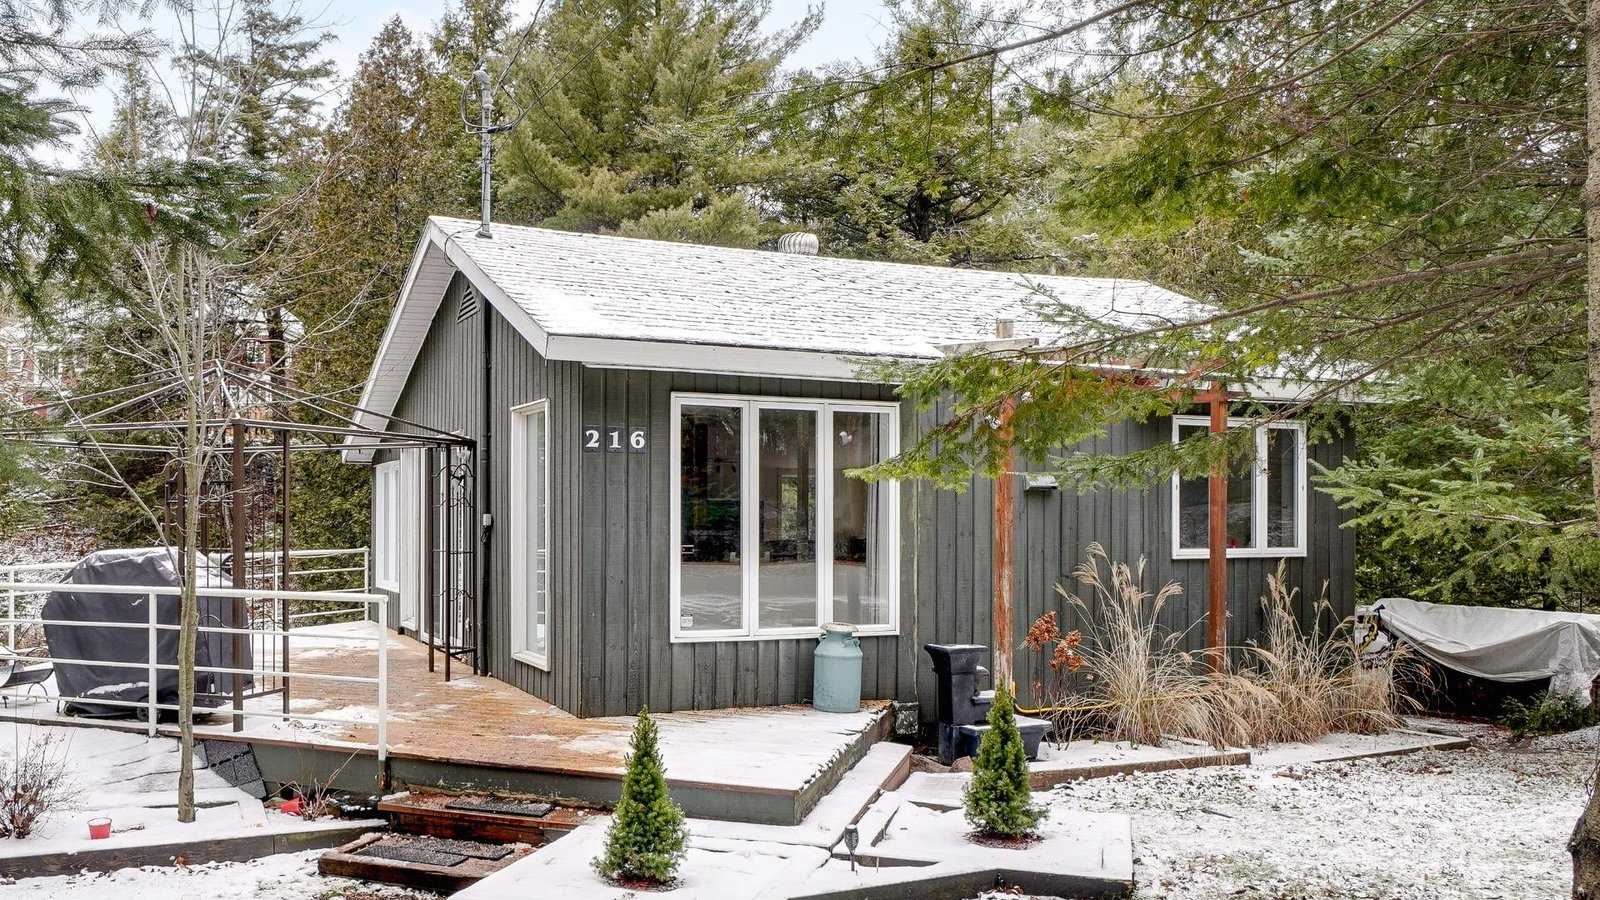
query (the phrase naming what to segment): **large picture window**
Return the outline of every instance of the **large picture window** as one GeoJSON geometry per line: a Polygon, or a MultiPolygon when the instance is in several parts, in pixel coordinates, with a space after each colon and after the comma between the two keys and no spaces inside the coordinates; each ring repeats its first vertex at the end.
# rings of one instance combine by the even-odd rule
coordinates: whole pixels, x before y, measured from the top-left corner
{"type": "Polygon", "coordinates": [[[861,633],[893,633],[897,627],[897,485],[890,483],[871,484],[846,476],[847,471],[883,460],[897,452],[898,412],[896,405],[678,394],[673,398],[672,497],[674,554],[671,577],[672,636],[676,640],[712,640],[814,634],[820,624],[832,621],[855,624],[861,633]]]}
{"type": "MultiPolygon", "coordinates": [[[[1305,429],[1301,423],[1273,423],[1251,426],[1247,419],[1230,419],[1229,428],[1252,428],[1254,438],[1248,459],[1230,471],[1227,483],[1227,544],[1229,557],[1280,557],[1305,555],[1307,476],[1305,429]]],[[[1204,558],[1209,554],[1209,480],[1206,476],[1192,477],[1179,473],[1172,478],[1174,558],[1204,558]]],[[[1173,418],[1172,439],[1175,443],[1208,432],[1209,418],[1181,416],[1173,418]]]]}
{"type": "Polygon", "coordinates": [[[550,624],[549,427],[548,403],[542,400],[513,409],[511,443],[512,549],[512,646],[514,658],[544,669],[549,669],[550,624]]]}

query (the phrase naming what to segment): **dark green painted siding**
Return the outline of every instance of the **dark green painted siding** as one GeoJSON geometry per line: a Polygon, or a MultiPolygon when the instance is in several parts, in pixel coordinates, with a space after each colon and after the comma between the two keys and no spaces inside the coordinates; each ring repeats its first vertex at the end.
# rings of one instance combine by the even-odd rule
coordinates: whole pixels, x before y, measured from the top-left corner
{"type": "MultiPolygon", "coordinates": [[[[578,532],[576,440],[566,437],[577,433],[578,390],[581,367],[573,363],[547,362],[487,303],[479,303],[477,312],[457,320],[467,283],[459,274],[446,293],[396,408],[396,416],[479,439],[481,409],[485,399],[481,358],[483,315],[492,316],[491,427],[490,513],[494,516],[488,560],[492,580],[486,625],[487,663],[492,675],[569,710],[578,706],[578,685],[575,675],[579,622],[576,536],[578,532]],[[551,511],[551,670],[546,672],[512,658],[510,636],[510,514],[509,481],[511,408],[540,399],[550,400],[551,511]]],[[[398,610],[391,606],[391,620],[398,621],[398,610]]]]}
{"type": "MultiPolygon", "coordinates": [[[[881,401],[894,399],[892,388],[876,385],[592,368],[584,372],[583,393],[584,423],[597,426],[642,425],[648,427],[648,453],[582,453],[582,558],[584,610],[582,715],[613,715],[636,711],[643,704],[662,710],[797,703],[811,697],[813,638],[671,644],[669,584],[674,537],[670,533],[670,449],[672,393],[682,392],[881,401]]],[[[897,659],[904,638],[862,637],[864,656],[863,691],[867,697],[898,696],[900,686],[897,659]]],[[[908,614],[911,591],[902,588],[902,621],[908,614]]]]}
{"type": "MultiPolygon", "coordinates": [[[[465,282],[459,275],[446,296],[396,410],[397,415],[475,437],[482,401],[480,315],[493,314],[491,501],[489,667],[492,675],[584,716],[624,714],[645,705],[662,710],[793,703],[809,699],[813,639],[670,643],[669,627],[671,395],[684,392],[856,400],[893,400],[893,388],[881,385],[593,368],[544,360],[486,303],[477,315],[456,321],[465,282]],[[551,401],[550,462],[552,467],[551,672],[545,673],[510,657],[509,409],[540,398],[551,401]],[[648,427],[648,453],[581,453],[583,425],[648,427]]],[[[901,636],[864,637],[864,696],[931,701],[931,675],[921,646],[930,642],[990,643],[991,551],[991,486],[982,480],[959,494],[912,483],[902,488],[901,636]]],[[[1144,582],[1151,591],[1172,579],[1186,588],[1163,612],[1166,626],[1184,632],[1189,648],[1204,645],[1205,560],[1171,560],[1169,486],[1165,483],[1142,491],[1020,491],[1017,513],[1016,643],[1034,617],[1049,609],[1066,610],[1055,586],[1074,587],[1069,576],[1097,540],[1115,560],[1149,559],[1144,582]]],[[[1354,543],[1331,500],[1313,490],[1308,515],[1308,556],[1288,561],[1289,583],[1302,589],[1302,608],[1309,613],[1325,582],[1337,616],[1353,610],[1354,543]]],[[[1277,560],[1251,559],[1230,562],[1230,639],[1238,644],[1259,628],[1258,599],[1277,560]]],[[[1083,448],[1093,452],[1122,453],[1169,439],[1170,421],[1121,424],[1083,448]]],[[[1310,447],[1312,460],[1333,466],[1354,447],[1349,439],[1310,447]]],[[[916,429],[919,416],[903,411],[902,430],[916,429]]],[[[1019,681],[1032,670],[1018,656],[1019,681]]]]}

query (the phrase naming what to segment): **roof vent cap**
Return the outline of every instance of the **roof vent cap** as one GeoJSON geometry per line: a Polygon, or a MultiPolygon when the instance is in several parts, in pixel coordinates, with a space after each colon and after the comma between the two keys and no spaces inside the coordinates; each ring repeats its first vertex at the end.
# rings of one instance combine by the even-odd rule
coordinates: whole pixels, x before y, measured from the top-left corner
{"type": "Polygon", "coordinates": [[[816,235],[808,232],[791,232],[783,235],[779,238],[777,246],[779,252],[799,255],[816,256],[819,250],[819,240],[816,235]]]}

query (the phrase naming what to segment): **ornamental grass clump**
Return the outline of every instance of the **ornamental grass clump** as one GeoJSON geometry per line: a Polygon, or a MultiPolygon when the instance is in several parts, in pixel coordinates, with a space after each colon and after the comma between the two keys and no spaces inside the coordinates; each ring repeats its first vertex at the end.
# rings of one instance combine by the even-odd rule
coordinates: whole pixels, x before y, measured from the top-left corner
{"type": "Polygon", "coordinates": [[[1219,725],[1211,698],[1212,686],[1192,656],[1181,649],[1185,634],[1160,625],[1160,614],[1168,601],[1182,593],[1180,584],[1169,582],[1153,594],[1142,587],[1147,562],[1142,557],[1136,567],[1111,561],[1100,543],[1089,546],[1089,558],[1075,570],[1076,580],[1090,589],[1088,598],[1060,590],[1068,602],[1090,626],[1073,652],[1081,658],[1083,690],[1078,696],[1064,695],[1056,705],[1092,708],[1109,737],[1141,745],[1160,745],[1167,736],[1178,736],[1220,744],[1219,725]]]}
{"type": "Polygon", "coordinates": [[[594,868],[603,878],[625,884],[664,885],[672,881],[686,853],[688,834],[682,810],[670,798],[660,754],[657,726],[645,708],[638,715],[632,736],[621,795],[607,832],[604,850],[593,862],[594,868]]]}
{"type": "Polygon", "coordinates": [[[1047,811],[1032,802],[1028,764],[1022,738],[1015,722],[1014,707],[1010,692],[1003,685],[998,687],[987,719],[989,727],[980,742],[978,752],[974,758],[972,776],[964,795],[966,820],[974,827],[979,837],[1014,841],[1029,838],[1047,811]]]}
{"type": "Polygon", "coordinates": [[[1263,625],[1260,640],[1250,642],[1243,650],[1243,664],[1237,674],[1220,683],[1218,703],[1235,707],[1244,726],[1236,744],[1258,745],[1289,742],[1312,742],[1333,732],[1376,733],[1401,726],[1404,701],[1396,686],[1395,667],[1405,663],[1397,654],[1370,666],[1364,664],[1344,628],[1324,635],[1320,623],[1334,614],[1326,598],[1310,605],[1309,616],[1316,624],[1308,630],[1301,625],[1299,592],[1288,585],[1283,564],[1268,580],[1268,593],[1262,600],[1263,625]]]}

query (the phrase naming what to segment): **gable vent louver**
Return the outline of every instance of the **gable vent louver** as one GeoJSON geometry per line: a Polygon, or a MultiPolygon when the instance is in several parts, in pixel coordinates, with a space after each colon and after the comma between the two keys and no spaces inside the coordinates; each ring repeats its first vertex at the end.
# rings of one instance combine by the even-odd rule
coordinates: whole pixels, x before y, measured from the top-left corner
{"type": "Polygon", "coordinates": [[[472,319],[478,313],[480,302],[479,295],[475,289],[469,287],[463,291],[455,320],[459,323],[472,319]]]}

